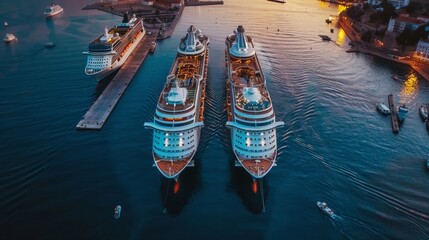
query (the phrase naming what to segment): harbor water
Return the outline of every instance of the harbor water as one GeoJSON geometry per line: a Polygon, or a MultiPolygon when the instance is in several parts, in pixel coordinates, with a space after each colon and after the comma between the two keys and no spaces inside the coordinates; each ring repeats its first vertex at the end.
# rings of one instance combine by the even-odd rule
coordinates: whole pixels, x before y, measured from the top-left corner
{"type": "Polygon", "coordinates": [[[108,79],[98,83],[84,74],[87,44],[109,27],[121,21],[120,17],[97,11],[80,10],[90,1],[59,1],[65,12],[50,19],[45,19],[43,12],[49,0],[0,2],[0,15],[10,26],[0,28],[0,34],[13,33],[19,41],[0,45],[0,204],[2,239],[415,239],[429,239],[429,172],[424,168],[429,152],[429,135],[418,115],[418,108],[429,101],[429,83],[409,67],[364,54],[347,53],[349,38],[334,22],[328,26],[325,19],[342,11],[344,7],[313,0],[289,0],[284,4],[262,0],[227,0],[221,5],[186,8],[171,38],[158,42],[155,53],[148,56],[101,131],[77,131],[75,126],[106,86],[108,79]],[[152,121],[158,98],[176,54],[179,42],[191,23],[211,38],[204,125],[194,167],[185,169],[178,182],[165,180],[152,164],[152,132],[143,128],[143,122],[152,121]],[[235,167],[229,132],[226,127],[226,97],[225,38],[239,25],[243,25],[247,34],[253,37],[272,99],[277,119],[285,122],[285,127],[278,129],[278,163],[263,180],[255,183],[243,169],[235,167]],[[391,92],[396,104],[405,103],[410,109],[398,135],[391,132],[390,118],[377,113],[377,102],[385,102],[391,92]],[[335,213],[335,218],[330,218],[317,208],[316,201],[325,201],[335,213]],[[115,220],[114,208],[121,204],[121,216],[115,220]],[[404,81],[392,80],[392,73],[407,77],[404,81]],[[333,41],[321,41],[319,34],[329,35],[333,41]],[[57,46],[50,48],[43,47],[46,42],[54,42],[57,46]]]}

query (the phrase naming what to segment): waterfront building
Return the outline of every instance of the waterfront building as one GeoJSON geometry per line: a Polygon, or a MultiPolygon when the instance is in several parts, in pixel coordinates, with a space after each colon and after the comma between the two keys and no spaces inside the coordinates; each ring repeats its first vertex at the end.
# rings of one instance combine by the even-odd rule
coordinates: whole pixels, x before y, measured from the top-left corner
{"type": "Polygon", "coordinates": [[[155,5],[162,8],[166,9],[170,9],[179,8],[184,5],[184,4],[183,0],[156,0],[154,4],[155,5]]]}
{"type": "Polygon", "coordinates": [[[382,0],[368,0],[367,3],[373,6],[376,5],[380,5],[382,2],[382,0]]]}
{"type": "Polygon", "coordinates": [[[414,56],[423,61],[428,62],[429,62],[429,39],[423,39],[418,42],[416,50],[414,56]]]}
{"type": "Polygon", "coordinates": [[[390,19],[387,30],[389,32],[401,33],[406,29],[415,30],[420,26],[425,23],[425,22],[417,18],[410,17],[408,16],[400,15],[399,17],[390,19]]]}
{"type": "Polygon", "coordinates": [[[142,0],[142,4],[145,5],[149,6],[153,6],[155,1],[153,0],[142,0]]]}

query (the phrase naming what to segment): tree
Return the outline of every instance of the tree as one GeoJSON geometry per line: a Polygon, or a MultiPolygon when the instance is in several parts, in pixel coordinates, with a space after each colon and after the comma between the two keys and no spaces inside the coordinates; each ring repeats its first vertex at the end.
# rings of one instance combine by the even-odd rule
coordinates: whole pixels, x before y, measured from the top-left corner
{"type": "Polygon", "coordinates": [[[396,14],[394,6],[386,1],[383,1],[382,6],[383,4],[383,9],[384,9],[382,13],[381,14],[381,18],[383,22],[383,23],[387,24],[392,17],[396,17],[396,14]]]}
{"type": "Polygon", "coordinates": [[[396,39],[396,41],[400,44],[405,46],[406,45],[415,45],[419,40],[416,34],[413,30],[409,29],[405,29],[396,39]]]}

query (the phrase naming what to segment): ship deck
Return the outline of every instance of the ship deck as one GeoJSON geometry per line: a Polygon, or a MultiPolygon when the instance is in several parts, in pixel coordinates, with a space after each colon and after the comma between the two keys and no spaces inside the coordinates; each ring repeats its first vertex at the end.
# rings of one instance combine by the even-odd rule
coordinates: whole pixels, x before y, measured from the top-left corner
{"type": "Polygon", "coordinates": [[[155,161],[156,166],[163,172],[163,174],[169,177],[173,177],[177,175],[189,164],[195,153],[195,151],[193,151],[190,155],[189,157],[182,159],[178,160],[174,160],[162,159],[158,157],[154,154],[153,156],[155,161]]]}
{"type": "MultiPolygon", "coordinates": [[[[235,109],[250,114],[259,114],[269,112],[271,108],[271,99],[265,85],[265,80],[261,70],[259,62],[256,54],[250,57],[244,58],[233,57],[228,50],[227,57],[228,55],[227,63],[230,70],[230,79],[234,96],[230,95],[228,97],[234,97],[235,101],[235,109]],[[254,105],[246,103],[247,99],[243,98],[243,94],[244,88],[251,88],[253,87],[258,89],[262,97],[261,103],[254,105]]],[[[228,37],[229,48],[235,40],[235,37],[228,37]]],[[[249,43],[253,45],[251,38],[247,36],[249,43]]]]}
{"type": "Polygon", "coordinates": [[[261,159],[251,159],[239,158],[239,160],[242,166],[254,176],[257,177],[262,177],[272,168],[275,163],[275,161],[277,154],[277,150],[276,150],[273,155],[267,158],[261,159]]]}
{"type": "MultiPolygon", "coordinates": [[[[205,61],[206,50],[204,55],[194,56],[186,56],[178,55],[175,63],[170,75],[171,77],[166,84],[162,92],[158,101],[159,108],[164,111],[183,111],[187,109],[191,110],[195,100],[197,87],[200,83],[198,82],[207,74],[202,72],[206,63],[205,61]],[[188,90],[186,100],[183,104],[169,104],[167,97],[171,89],[177,86],[188,90]]],[[[204,94],[204,91],[201,92],[204,94]]]]}

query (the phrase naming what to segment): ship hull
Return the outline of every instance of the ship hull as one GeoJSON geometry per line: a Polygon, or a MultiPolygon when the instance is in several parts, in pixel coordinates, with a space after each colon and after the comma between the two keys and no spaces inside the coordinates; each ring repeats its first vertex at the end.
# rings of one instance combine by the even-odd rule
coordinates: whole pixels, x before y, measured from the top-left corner
{"type": "Polygon", "coordinates": [[[163,176],[169,179],[173,179],[178,180],[179,176],[185,168],[189,166],[190,163],[193,159],[198,148],[201,130],[201,128],[197,128],[192,131],[196,131],[196,142],[195,146],[192,150],[191,154],[185,158],[178,160],[172,161],[168,159],[161,159],[153,152],[154,163],[157,168],[161,173],[163,176]]]}

